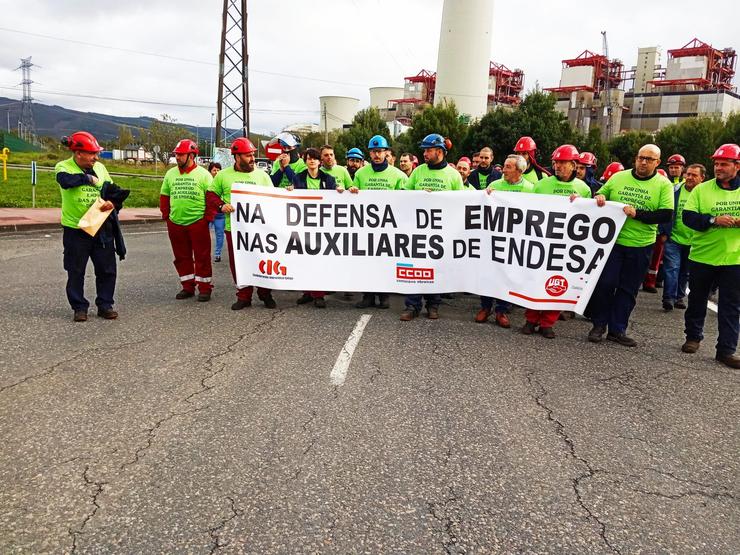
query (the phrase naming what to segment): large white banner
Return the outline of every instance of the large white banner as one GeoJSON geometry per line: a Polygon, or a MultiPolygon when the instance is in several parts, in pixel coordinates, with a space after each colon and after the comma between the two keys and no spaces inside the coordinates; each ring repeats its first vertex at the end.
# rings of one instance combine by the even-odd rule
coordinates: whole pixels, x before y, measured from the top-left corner
{"type": "Polygon", "coordinates": [[[357,194],[310,190],[292,191],[234,184],[231,198],[236,210],[230,217],[238,283],[275,289],[298,290],[421,293],[468,292],[503,299],[524,307],[546,310],[572,310],[582,314],[625,218],[621,204],[611,203],[599,208],[593,199],[577,199],[571,203],[567,197],[518,193],[471,191],[430,192],[418,191],[362,191],[357,194]]]}

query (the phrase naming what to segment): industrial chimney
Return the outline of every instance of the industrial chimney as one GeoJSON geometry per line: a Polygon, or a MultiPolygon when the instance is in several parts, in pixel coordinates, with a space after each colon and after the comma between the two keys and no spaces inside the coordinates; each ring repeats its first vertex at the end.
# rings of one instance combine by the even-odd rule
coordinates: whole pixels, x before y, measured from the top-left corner
{"type": "Polygon", "coordinates": [[[489,82],[489,69],[493,14],[493,0],[444,0],[438,55],[436,88],[434,104],[438,105],[453,100],[460,113],[475,118],[479,118],[486,114],[489,82]]]}

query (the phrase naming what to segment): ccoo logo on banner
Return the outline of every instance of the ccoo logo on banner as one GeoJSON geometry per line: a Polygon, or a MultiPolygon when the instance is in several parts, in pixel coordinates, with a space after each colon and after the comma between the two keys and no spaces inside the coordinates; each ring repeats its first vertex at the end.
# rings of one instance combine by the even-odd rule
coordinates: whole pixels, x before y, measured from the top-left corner
{"type": "Polygon", "coordinates": [[[526,307],[548,310],[568,309],[583,312],[626,217],[619,202],[598,207],[593,199],[570,200],[562,196],[474,191],[427,192],[419,191],[362,191],[357,194],[332,191],[290,191],[234,184],[231,193],[236,211],[230,215],[238,284],[280,289],[303,290],[367,291],[413,293],[467,292],[501,299],[526,307]]]}

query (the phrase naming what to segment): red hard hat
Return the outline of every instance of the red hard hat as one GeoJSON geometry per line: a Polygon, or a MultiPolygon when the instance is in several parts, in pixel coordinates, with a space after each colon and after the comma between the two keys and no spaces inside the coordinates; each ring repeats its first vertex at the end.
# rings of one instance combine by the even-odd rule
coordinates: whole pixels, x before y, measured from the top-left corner
{"type": "Polygon", "coordinates": [[[608,164],[603,173],[602,177],[602,181],[608,181],[615,173],[625,170],[624,166],[618,162],[613,162],[608,164]]]}
{"type": "Polygon", "coordinates": [[[667,178],[668,176],[666,172],[666,171],[661,168],[658,168],[657,171],[657,173],[667,178]]]}
{"type": "Polygon", "coordinates": [[[103,149],[98,143],[95,137],[87,131],[78,131],[67,137],[62,137],[62,144],[66,146],[72,151],[91,152],[97,153],[102,151],[103,149]]]}
{"type": "Polygon", "coordinates": [[[531,137],[527,136],[523,136],[518,140],[514,149],[514,152],[531,152],[536,150],[537,148],[535,141],[531,137]]]}
{"type": "Polygon", "coordinates": [[[199,150],[197,144],[193,140],[189,139],[183,139],[178,142],[172,153],[179,154],[198,154],[199,150]]]}
{"type": "Polygon", "coordinates": [[[581,152],[579,156],[579,163],[588,166],[596,166],[597,160],[594,154],[590,152],[581,152]]]}
{"type": "Polygon", "coordinates": [[[248,154],[255,153],[257,149],[249,139],[244,137],[239,137],[232,142],[231,149],[231,154],[248,154]]]}
{"type": "Polygon", "coordinates": [[[684,166],[686,165],[686,161],[684,157],[682,155],[678,154],[673,154],[668,158],[667,163],[668,165],[679,164],[684,166]]]}
{"type": "Polygon", "coordinates": [[[740,161],[740,145],[732,143],[728,143],[719,147],[712,156],[712,159],[727,159],[736,161],[740,161]]]}
{"type": "Polygon", "coordinates": [[[553,151],[551,159],[554,161],[578,161],[580,156],[578,151],[576,147],[569,144],[565,144],[560,146],[553,151]]]}

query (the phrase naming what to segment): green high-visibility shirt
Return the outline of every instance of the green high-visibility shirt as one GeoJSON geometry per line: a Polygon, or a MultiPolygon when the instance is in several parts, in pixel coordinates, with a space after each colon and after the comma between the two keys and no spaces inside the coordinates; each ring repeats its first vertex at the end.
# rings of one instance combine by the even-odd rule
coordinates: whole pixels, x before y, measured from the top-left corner
{"type": "Polygon", "coordinates": [[[461,176],[457,170],[449,164],[440,169],[432,169],[426,164],[421,164],[411,174],[403,188],[407,190],[430,190],[435,191],[458,190],[466,190],[461,176]]]}
{"type": "MultiPolygon", "coordinates": [[[[92,168],[99,181],[97,185],[87,184],[67,189],[61,188],[62,207],[61,214],[61,224],[65,227],[79,229],[79,221],[100,195],[103,183],[107,181],[113,182],[103,163],[95,162],[92,168]]],[[[55,175],[60,173],[75,174],[82,174],[86,173],[75,163],[74,156],[70,158],[59,162],[55,165],[55,175]]]]}
{"type": "MultiPolygon", "coordinates": [[[[220,197],[224,204],[231,204],[231,191],[234,184],[256,185],[273,188],[273,184],[268,173],[256,167],[252,172],[238,172],[232,166],[217,173],[207,190],[214,193],[220,197]]],[[[225,223],[225,231],[231,231],[231,218],[227,217],[225,223]]]]}
{"type": "Polygon", "coordinates": [[[335,179],[337,187],[341,187],[345,189],[349,189],[352,185],[352,178],[349,173],[346,167],[335,164],[331,169],[321,166],[320,170],[327,174],[332,176],[335,179]]]}
{"type": "Polygon", "coordinates": [[[591,193],[590,189],[586,183],[577,178],[567,182],[560,181],[556,176],[549,176],[539,181],[534,187],[534,192],[538,194],[547,194],[561,196],[569,196],[574,193],[583,198],[591,198],[591,193]]]}
{"type": "MultiPolygon", "coordinates": [[[[689,260],[715,266],[740,265],[740,227],[721,227],[714,225],[704,231],[693,231],[689,260]]],[[[691,191],[684,207],[684,211],[691,211],[715,217],[726,214],[736,217],[740,217],[740,188],[733,190],[722,189],[716,182],[716,178],[698,185],[691,191]]]]}
{"type": "MultiPolygon", "coordinates": [[[[301,157],[296,161],[287,165],[297,174],[301,172],[307,168],[303,159],[301,157]]],[[[293,185],[284,172],[277,187],[284,188],[293,185]]],[[[271,175],[276,173],[280,168],[279,160],[275,160],[272,167],[271,175]]]]}
{"type": "Polygon", "coordinates": [[[357,170],[354,177],[353,185],[359,189],[364,190],[394,190],[403,189],[408,179],[406,174],[394,166],[390,166],[379,172],[374,171],[370,163],[357,170]]]}
{"type": "Polygon", "coordinates": [[[670,239],[676,243],[687,246],[691,244],[691,239],[693,235],[694,231],[683,223],[682,218],[682,214],[686,203],[690,194],[683,183],[680,190],[677,204],[675,208],[675,221],[671,233],[670,239]]]}
{"type": "MultiPolygon", "coordinates": [[[[661,209],[674,209],[673,186],[666,178],[657,173],[648,179],[638,179],[633,174],[633,170],[624,170],[613,175],[597,193],[605,196],[607,200],[619,202],[632,206],[637,210],[655,211],[661,209]]],[[[657,224],[646,224],[628,216],[617,238],[616,243],[623,246],[634,247],[640,247],[650,245],[655,242],[657,234],[657,224]]]]}
{"type": "Polygon", "coordinates": [[[529,171],[528,171],[523,174],[523,178],[529,181],[533,184],[536,184],[539,180],[538,175],[534,167],[535,166],[532,166],[529,171]]]}
{"type": "Polygon", "coordinates": [[[522,177],[518,183],[512,184],[508,182],[503,178],[494,181],[487,186],[496,191],[509,192],[522,192],[533,193],[535,188],[535,184],[527,180],[522,177]]]}
{"type": "Polygon", "coordinates": [[[170,197],[170,209],[169,220],[178,225],[189,225],[203,218],[205,213],[205,200],[206,192],[212,180],[211,173],[201,166],[195,166],[190,172],[180,173],[180,169],[176,166],[167,171],[164,177],[160,192],[161,195],[170,197]]]}

